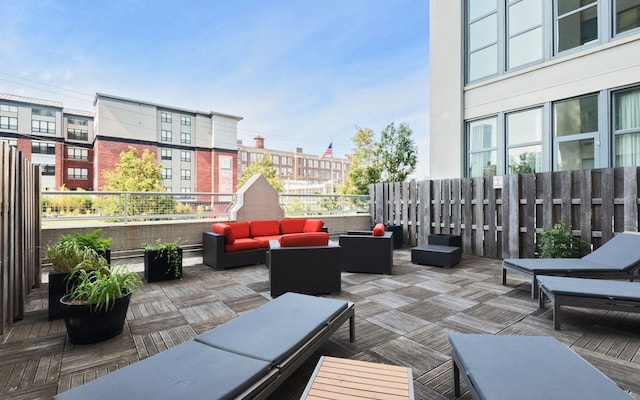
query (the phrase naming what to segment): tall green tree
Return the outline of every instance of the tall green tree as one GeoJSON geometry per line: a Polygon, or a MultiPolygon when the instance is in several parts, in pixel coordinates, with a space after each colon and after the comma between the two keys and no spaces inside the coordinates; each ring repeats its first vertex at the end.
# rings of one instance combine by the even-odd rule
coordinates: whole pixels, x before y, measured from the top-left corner
{"type": "Polygon", "coordinates": [[[284,192],[284,186],[277,174],[271,158],[270,154],[264,154],[259,158],[250,164],[244,169],[243,174],[238,180],[237,188],[239,188],[245,184],[252,176],[258,174],[264,177],[278,193],[284,192]]]}
{"type": "Polygon", "coordinates": [[[346,194],[369,194],[369,185],[380,181],[382,169],[378,155],[378,145],[375,139],[374,132],[368,128],[361,128],[357,127],[357,131],[353,139],[354,147],[352,155],[350,157],[351,164],[348,178],[345,183],[341,188],[341,191],[346,194]]]}
{"type": "Polygon", "coordinates": [[[401,123],[396,130],[393,121],[381,132],[381,136],[379,144],[379,154],[383,172],[383,176],[386,175],[384,181],[391,182],[402,182],[406,180],[409,175],[415,171],[417,160],[417,147],[414,142],[412,136],[412,131],[406,123],[401,123]]]}

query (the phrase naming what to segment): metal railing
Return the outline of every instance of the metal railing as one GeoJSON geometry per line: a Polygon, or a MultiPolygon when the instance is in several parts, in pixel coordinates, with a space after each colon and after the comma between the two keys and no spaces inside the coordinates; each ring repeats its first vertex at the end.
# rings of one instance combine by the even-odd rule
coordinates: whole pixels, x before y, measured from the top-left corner
{"type": "Polygon", "coordinates": [[[280,203],[285,212],[285,216],[320,215],[339,215],[362,214],[369,213],[369,195],[338,195],[306,194],[280,194],[280,203]]]}

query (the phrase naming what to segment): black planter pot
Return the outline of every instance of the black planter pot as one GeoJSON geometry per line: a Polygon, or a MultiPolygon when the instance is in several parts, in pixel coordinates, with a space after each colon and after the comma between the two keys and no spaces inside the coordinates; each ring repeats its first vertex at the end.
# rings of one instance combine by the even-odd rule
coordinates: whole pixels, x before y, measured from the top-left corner
{"type": "Polygon", "coordinates": [[[111,250],[112,249],[108,248],[104,250],[98,250],[97,253],[103,257],[104,257],[107,262],[108,265],[112,264],[111,263],[111,250]]]}
{"type": "Polygon", "coordinates": [[[170,264],[168,254],[166,251],[152,250],[145,250],[144,255],[144,279],[148,282],[152,282],[179,279],[182,277],[182,255],[183,253],[182,248],[178,248],[178,258],[177,267],[178,269],[177,274],[173,265],[170,264]]]}
{"type": "Polygon", "coordinates": [[[67,292],[67,279],[70,273],[66,272],[53,272],[49,274],[48,299],[48,318],[50,321],[59,319],[63,317],[62,308],[60,300],[67,292]]]}
{"type": "Polygon", "coordinates": [[[131,294],[115,300],[114,307],[108,310],[93,311],[86,305],[78,305],[66,303],[68,296],[66,295],[59,300],[61,304],[64,316],[69,341],[73,344],[87,344],[94,343],[115,337],[122,333],[130,300],[131,294]]]}

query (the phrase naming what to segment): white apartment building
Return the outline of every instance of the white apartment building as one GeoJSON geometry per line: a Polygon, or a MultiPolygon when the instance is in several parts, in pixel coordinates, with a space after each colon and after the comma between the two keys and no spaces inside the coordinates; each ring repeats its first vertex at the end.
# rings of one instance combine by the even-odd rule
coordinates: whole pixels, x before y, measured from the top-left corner
{"type": "Polygon", "coordinates": [[[435,179],[497,175],[519,172],[539,172],[625,166],[640,166],[640,0],[431,0],[430,6],[430,176],[435,179]]]}

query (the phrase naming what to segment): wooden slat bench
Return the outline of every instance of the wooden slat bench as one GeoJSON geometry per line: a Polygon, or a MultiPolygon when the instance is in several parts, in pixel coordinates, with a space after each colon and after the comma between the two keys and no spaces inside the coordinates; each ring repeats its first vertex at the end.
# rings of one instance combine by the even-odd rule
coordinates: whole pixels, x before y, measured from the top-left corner
{"type": "Polygon", "coordinates": [[[353,398],[361,399],[414,400],[412,373],[410,368],[399,366],[323,356],[318,363],[301,398],[308,400],[323,400],[353,398]]]}

